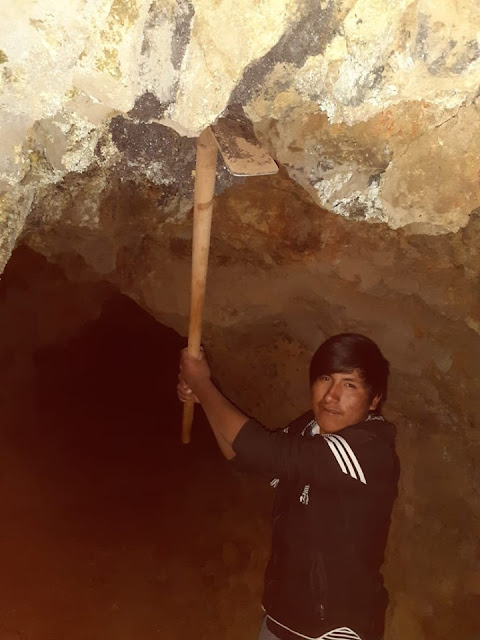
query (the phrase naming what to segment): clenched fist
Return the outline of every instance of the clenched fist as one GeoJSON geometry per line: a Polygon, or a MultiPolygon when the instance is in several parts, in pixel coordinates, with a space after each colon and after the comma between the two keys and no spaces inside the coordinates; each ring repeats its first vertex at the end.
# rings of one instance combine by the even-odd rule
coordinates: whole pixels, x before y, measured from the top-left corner
{"type": "Polygon", "coordinates": [[[210,369],[204,353],[203,347],[201,348],[199,358],[189,355],[187,347],[181,351],[179,377],[178,375],[177,393],[178,397],[181,402],[185,402],[190,401],[199,402],[198,398],[195,392],[199,385],[203,382],[210,379],[210,369]]]}

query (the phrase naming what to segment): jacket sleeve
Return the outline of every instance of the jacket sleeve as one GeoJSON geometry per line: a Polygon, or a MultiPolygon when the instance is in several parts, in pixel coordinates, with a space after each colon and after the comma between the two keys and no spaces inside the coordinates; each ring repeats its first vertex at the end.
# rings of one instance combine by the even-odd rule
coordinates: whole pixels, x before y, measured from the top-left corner
{"type": "MultiPolygon", "coordinates": [[[[232,470],[237,473],[256,473],[261,475],[270,480],[271,476],[268,468],[255,464],[255,460],[251,460],[249,455],[237,455],[229,461],[229,465],[232,470]]],[[[277,433],[300,434],[305,427],[313,417],[313,412],[310,410],[301,415],[297,418],[293,420],[284,427],[279,429],[277,433]]],[[[268,432],[274,432],[266,429],[254,420],[249,420],[268,432]]]]}
{"type": "Polygon", "coordinates": [[[389,443],[358,427],[349,427],[336,434],[329,434],[325,436],[303,437],[281,431],[269,431],[254,420],[250,420],[242,427],[232,446],[240,460],[245,461],[250,469],[279,478],[283,477],[324,487],[335,487],[354,490],[373,486],[383,485],[391,480],[394,472],[394,455],[389,443]]]}

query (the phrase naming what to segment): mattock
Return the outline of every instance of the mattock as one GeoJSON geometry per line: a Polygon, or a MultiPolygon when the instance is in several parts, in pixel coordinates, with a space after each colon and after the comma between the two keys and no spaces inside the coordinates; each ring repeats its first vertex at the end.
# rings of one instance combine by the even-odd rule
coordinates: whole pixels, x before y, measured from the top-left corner
{"type": "MultiPolygon", "coordinates": [[[[244,177],[276,174],[279,169],[270,155],[259,143],[250,124],[243,114],[243,110],[237,108],[203,131],[197,139],[194,199],[192,257],[191,296],[188,344],[188,353],[199,358],[200,352],[203,310],[205,296],[209,251],[213,201],[216,178],[217,153],[219,148],[229,173],[235,176],[244,177]]],[[[188,401],[184,403],[182,429],[182,442],[187,445],[190,441],[194,409],[194,401],[188,401]]]]}

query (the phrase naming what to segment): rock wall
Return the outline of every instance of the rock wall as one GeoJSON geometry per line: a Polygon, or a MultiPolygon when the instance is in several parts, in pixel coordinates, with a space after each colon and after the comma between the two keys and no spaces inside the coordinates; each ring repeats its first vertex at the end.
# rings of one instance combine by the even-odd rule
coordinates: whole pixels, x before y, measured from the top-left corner
{"type": "Polygon", "coordinates": [[[49,0],[32,0],[0,9],[2,99],[0,105],[0,269],[16,244],[23,242],[59,264],[73,281],[108,281],[168,325],[185,334],[187,325],[191,235],[191,204],[196,135],[232,105],[240,104],[281,168],[278,177],[235,180],[219,167],[204,336],[217,374],[231,397],[274,427],[295,414],[309,401],[304,372],[311,353],[323,337],[342,330],[361,330],[378,340],[393,365],[389,412],[398,423],[403,472],[386,570],[393,598],[387,640],[438,640],[449,635],[466,640],[480,635],[476,615],[480,599],[480,550],[476,536],[479,509],[477,457],[480,441],[476,427],[480,320],[479,277],[479,166],[480,7],[466,0],[400,0],[392,4],[375,0],[247,0],[241,4],[228,0],[77,0],[59,8],[49,0]]]}
{"type": "MultiPolygon", "coordinates": [[[[324,337],[343,330],[362,331],[377,340],[391,362],[392,374],[387,413],[399,426],[398,444],[403,466],[400,491],[385,569],[392,598],[387,640],[432,640],[443,638],[445,626],[458,638],[468,639],[478,632],[476,609],[479,600],[477,520],[480,506],[478,495],[479,469],[476,463],[480,445],[477,428],[480,343],[479,339],[478,254],[479,214],[473,214],[467,227],[456,234],[424,236],[361,221],[354,223],[318,208],[310,196],[283,173],[276,177],[254,178],[229,187],[217,199],[215,205],[204,339],[217,377],[230,397],[270,426],[278,426],[308,406],[307,366],[310,354],[324,337]]],[[[106,280],[154,314],[161,321],[185,334],[187,329],[191,235],[191,219],[159,210],[158,203],[165,196],[162,188],[113,175],[91,174],[70,179],[62,193],[51,187],[37,203],[31,219],[43,221],[24,235],[24,242],[61,264],[71,280],[106,280]],[[44,224],[60,197],[63,218],[44,224]],[[95,223],[85,224],[95,214],[95,223]]]]}

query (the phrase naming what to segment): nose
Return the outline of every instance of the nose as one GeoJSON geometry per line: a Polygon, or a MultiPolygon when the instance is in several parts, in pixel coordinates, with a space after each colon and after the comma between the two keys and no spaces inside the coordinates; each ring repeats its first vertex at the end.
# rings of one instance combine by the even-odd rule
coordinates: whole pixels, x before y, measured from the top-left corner
{"type": "Polygon", "coordinates": [[[339,389],[337,384],[332,380],[325,394],[325,399],[328,403],[328,401],[338,402],[339,398],[339,389]]]}

